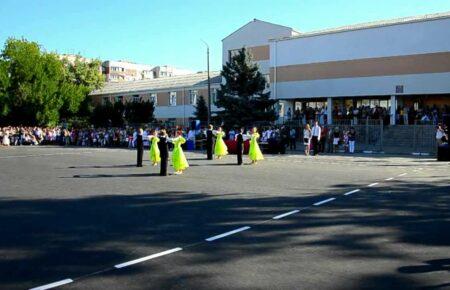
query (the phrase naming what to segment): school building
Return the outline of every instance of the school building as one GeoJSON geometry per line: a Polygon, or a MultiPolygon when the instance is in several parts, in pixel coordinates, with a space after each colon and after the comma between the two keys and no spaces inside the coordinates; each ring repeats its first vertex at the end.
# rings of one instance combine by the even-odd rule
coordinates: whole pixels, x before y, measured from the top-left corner
{"type": "Polygon", "coordinates": [[[344,106],[375,105],[390,108],[390,123],[395,124],[395,109],[400,106],[439,106],[450,105],[450,12],[353,25],[310,32],[301,32],[288,27],[254,19],[223,39],[222,61],[224,65],[237,50],[246,47],[253,56],[270,85],[271,97],[279,101],[281,118],[290,107],[292,112],[297,108],[310,105],[326,107],[328,123],[332,123],[332,110],[337,107],[344,106]]]}
{"type": "MultiPolygon", "coordinates": [[[[107,82],[104,87],[91,93],[92,101],[96,105],[108,102],[152,101],[155,106],[154,116],[159,121],[184,126],[188,126],[191,119],[194,115],[198,97],[203,96],[208,105],[208,77],[206,72],[201,72],[197,73],[178,76],[164,77],[152,79],[123,82],[107,82]]],[[[218,110],[214,104],[217,97],[217,90],[220,87],[221,79],[219,72],[210,72],[212,111],[218,110]]]]}

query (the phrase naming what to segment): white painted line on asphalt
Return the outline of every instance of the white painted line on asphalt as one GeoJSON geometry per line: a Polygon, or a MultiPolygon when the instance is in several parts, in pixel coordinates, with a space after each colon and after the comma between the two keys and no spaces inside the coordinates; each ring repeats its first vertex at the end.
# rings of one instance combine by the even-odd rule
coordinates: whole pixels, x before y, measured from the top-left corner
{"type": "Polygon", "coordinates": [[[295,210],[282,214],[278,215],[272,218],[272,219],[277,220],[293,214],[300,212],[300,210],[295,210]]]}
{"type": "Polygon", "coordinates": [[[245,226],[228,232],[211,237],[204,239],[209,242],[225,237],[231,235],[244,231],[250,229],[250,227],[249,226],[245,226]]]}
{"type": "Polygon", "coordinates": [[[378,185],[378,183],[372,183],[368,185],[368,187],[372,187],[378,185]]]}
{"type": "Polygon", "coordinates": [[[317,202],[312,205],[317,206],[318,206],[334,200],[337,198],[330,198],[319,202],[317,202]]]}
{"type": "Polygon", "coordinates": [[[360,191],[360,189],[356,189],[354,190],[353,190],[344,194],[346,196],[347,196],[360,191]]]}
{"type": "Polygon", "coordinates": [[[66,279],[64,280],[59,281],[49,284],[48,284],[41,286],[29,289],[32,290],[42,290],[49,289],[64,285],[74,282],[73,281],[72,279],[66,279]]]}
{"type": "Polygon", "coordinates": [[[172,249],[144,257],[130,261],[123,263],[115,265],[114,267],[118,269],[122,268],[139,263],[152,259],[154,259],[162,256],[171,254],[182,250],[182,248],[179,247],[172,249]]]}
{"type": "Polygon", "coordinates": [[[407,173],[403,173],[398,175],[400,178],[400,176],[404,176],[408,174],[407,173]]]}
{"type": "Polygon", "coordinates": [[[393,180],[395,178],[391,177],[384,180],[388,181],[393,180]]]}

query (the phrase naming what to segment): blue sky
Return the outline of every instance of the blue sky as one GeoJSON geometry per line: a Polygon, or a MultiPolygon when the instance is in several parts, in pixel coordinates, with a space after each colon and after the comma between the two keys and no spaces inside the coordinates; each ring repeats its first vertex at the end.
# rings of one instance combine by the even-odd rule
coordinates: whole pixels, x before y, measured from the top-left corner
{"type": "Polygon", "coordinates": [[[38,42],[47,50],[62,53],[80,53],[85,56],[113,60],[124,59],[147,64],[168,64],[197,71],[206,69],[205,48],[201,38],[208,42],[211,48],[211,68],[218,71],[221,67],[221,40],[229,34],[254,18],[292,27],[303,32],[357,23],[423,14],[450,11],[450,0],[329,0],[291,0],[273,1],[259,0],[255,1],[245,0],[162,0],[158,1],[146,0],[21,0],[2,0],[0,7],[0,42],[4,43],[8,37],[24,38],[38,42]]]}

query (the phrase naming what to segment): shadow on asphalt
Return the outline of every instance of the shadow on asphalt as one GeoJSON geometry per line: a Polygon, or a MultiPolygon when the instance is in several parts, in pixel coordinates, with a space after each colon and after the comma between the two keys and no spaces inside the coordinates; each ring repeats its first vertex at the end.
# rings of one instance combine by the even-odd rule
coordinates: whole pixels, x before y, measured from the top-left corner
{"type": "Polygon", "coordinates": [[[66,167],[69,169],[82,169],[99,168],[132,168],[136,167],[136,164],[126,164],[124,165],[92,165],[78,166],[74,166],[66,167]]]}
{"type": "Polygon", "coordinates": [[[77,175],[73,175],[73,178],[114,178],[133,177],[149,177],[160,176],[159,173],[143,173],[139,174],[101,174],[83,175],[84,174],[77,175]]]}
{"type": "MultiPolygon", "coordinates": [[[[380,193],[378,189],[364,188],[362,192],[348,197],[341,197],[342,193],[355,188],[355,184],[342,184],[319,196],[244,197],[239,193],[221,196],[185,191],[172,191],[135,195],[110,195],[100,194],[87,198],[22,200],[0,199],[0,288],[7,289],[32,287],[67,277],[73,278],[107,268],[117,263],[136,258],[133,252],[136,247],[154,247],[166,249],[202,241],[210,235],[224,232],[243,225],[252,225],[251,240],[230,239],[214,245],[214,250],[206,253],[201,248],[191,247],[188,251],[196,253],[186,267],[193,265],[214,265],[242,257],[274,252],[284,247],[323,247],[345,257],[373,260],[383,258],[407,260],[406,254],[385,250],[382,243],[373,241],[389,235],[397,243],[413,247],[450,246],[450,185],[444,184],[422,183],[408,180],[391,183],[389,193],[380,193]],[[318,210],[311,208],[301,213],[301,218],[291,218],[255,225],[285,211],[308,206],[313,203],[331,196],[339,197],[336,202],[318,210]],[[337,234],[325,234],[337,226],[367,229],[364,233],[343,231],[337,234]]],[[[354,277],[356,283],[350,289],[399,289],[406,285],[429,287],[441,287],[437,285],[422,285],[416,278],[415,273],[448,269],[448,258],[443,256],[441,260],[426,261],[423,265],[406,265],[394,273],[390,272],[378,276],[354,277]]],[[[201,279],[208,279],[208,273],[181,276],[184,288],[194,288],[201,279]]],[[[179,273],[174,271],[158,278],[158,288],[170,288],[179,273]]],[[[92,175],[79,178],[154,176],[156,174],[122,174],[118,175],[92,175]]],[[[142,267],[130,267],[125,273],[136,275],[146,270],[142,267]]],[[[116,270],[105,275],[121,275],[116,270]]],[[[148,254],[153,253],[155,248],[149,248],[148,254]]],[[[147,281],[149,285],[156,281],[147,281]]]]}

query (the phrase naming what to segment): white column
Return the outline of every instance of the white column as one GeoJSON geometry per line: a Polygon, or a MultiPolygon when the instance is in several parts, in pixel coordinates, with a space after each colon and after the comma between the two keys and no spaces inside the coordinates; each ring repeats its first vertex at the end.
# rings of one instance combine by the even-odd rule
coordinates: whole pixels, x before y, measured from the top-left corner
{"type": "Polygon", "coordinates": [[[333,124],[332,116],[333,106],[333,102],[331,97],[328,97],[327,100],[327,124],[329,125],[333,124]]]}
{"type": "Polygon", "coordinates": [[[395,95],[391,95],[390,104],[390,125],[395,125],[396,123],[396,116],[397,100],[395,95]]]}

